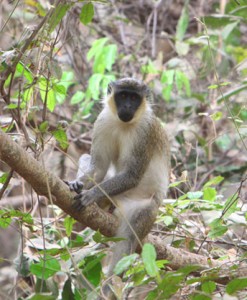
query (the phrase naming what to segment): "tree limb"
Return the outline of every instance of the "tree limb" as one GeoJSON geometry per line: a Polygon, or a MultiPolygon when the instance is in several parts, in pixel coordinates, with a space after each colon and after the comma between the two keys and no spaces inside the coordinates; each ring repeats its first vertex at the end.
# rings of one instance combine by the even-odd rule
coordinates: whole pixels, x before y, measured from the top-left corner
{"type": "MultiPolygon", "coordinates": [[[[118,222],[115,216],[102,210],[95,204],[89,206],[84,210],[79,212],[71,208],[73,196],[68,187],[60,178],[48,171],[37,161],[7,135],[7,134],[0,131],[0,160],[4,161],[8,165],[28,182],[38,194],[50,198],[52,197],[52,202],[74,218],[79,222],[95,230],[98,230],[106,236],[113,236],[116,231],[118,224],[118,222]]],[[[170,266],[175,269],[177,269],[186,265],[200,265],[200,270],[220,266],[224,263],[211,259],[208,262],[208,258],[204,256],[188,252],[182,249],[177,249],[167,245],[165,245],[162,239],[149,233],[145,241],[153,244],[156,249],[158,259],[166,259],[170,261],[170,266]]],[[[246,276],[247,272],[246,268],[241,274],[246,276]]]]}
{"type": "Polygon", "coordinates": [[[79,212],[71,208],[73,196],[68,187],[60,178],[48,171],[36,160],[15,142],[6,134],[0,131],[0,159],[10,166],[10,167],[28,182],[38,194],[51,198],[52,195],[52,202],[74,218],[79,222],[85,224],[95,230],[99,230],[103,234],[107,236],[113,236],[118,224],[116,217],[102,210],[95,204],[88,207],[84,210],[79,212]]]}

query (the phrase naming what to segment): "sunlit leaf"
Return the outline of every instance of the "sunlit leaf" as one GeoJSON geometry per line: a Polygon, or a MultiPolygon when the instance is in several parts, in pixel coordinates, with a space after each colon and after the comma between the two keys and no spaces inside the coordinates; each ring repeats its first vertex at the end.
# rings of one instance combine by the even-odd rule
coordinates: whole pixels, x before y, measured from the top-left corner
{"type": "Polygon", "coordinates": [[[203,189],[203,199],[211,201],[214,201],[216,198],[217,193],[215,189],[216,188],[209,187],[207,187],[203,189]]]}
{"type": "Polygon", "coordinates": [[[142,257],[144,265],[148,275],[152,277],[154,277],[158,275],[158,269],[156,265],[156,257],[157,257],[155,249],[153,245],[148,243],[145,243],[142,250],[142,257]]]}
{"type": "Polygon", "coordinates": [[[84,93],[81,91],[77,91],[72,97],[70,103],[73,105],[80,103],[85,97],[85,93],[84,93]]]}
{"type": "Polygon", "coordinates": [[[216,288],[216,286],[215,282],[211,281],[207,281],[203,283],[202,282],[201,288],[203,292],[210,294],[214,292],[216,288]]]}
{"type": "Polygon", "coordinates": [[[52,276],[57,272],[61,270],[61,267],[57,259],[54,258],[48,255],[47,255],[44,261],[43,257],[38,263],[32,263],[30,267],[30,271],[39,278],[42,279],[47,279],[52,276]]]}
{"type": "Polygon", "coordinates": [[[237,291],[247,288],[247,277],[245,278],[236,278],[229,282],[226,287],[226,292],[230,295],[232,295],[236,293],[237,291]]]}
{"type": "Polygon", "coordinates": [[[205,183],[203,187],[205,187],[203,188],[207,187],[214,185],[217,185],[223,181],[224,179],[224,177],[220,176],[216,176],[218,177],[215,177],[211,179],[206,183],[205,183]]]}
{"type": "Polygon", "coordinates": [[[176,32],[176,38],[178,41],[182,41],[184,37],[186,31],[189,23],[189,14],[188,5],[189,1],[187,0],[186,0],[184,6],[182,10],[182,12],[177,25],[176,32]]]}
{"type": "Polygon", "coordinates": [[[52,134],[58,142],[60,147],[63,149],[67,149],[67,148],[69,145],[67,138],[67,136],[64,130],[62,129],[58,129],[53,131],[52,130],[52,134]]]}
{"type": "Polygon", "coordinates": [[[66,233],[68,237],[71,235],[73,227],[73,223],[74,224],[76,223],[75,219],[70,216],[66,216],[64,220],[64,228],[65,226],[66,233]]]}
{"type": "Polygon", "coordinates": [[[114,273],[118,275],[122,274],[125,270],[128,270],[130,266],[134,263],[138,256],[139,255],[135,253],[130,255],[129,255],[122,258],[116,265],[114,269],[114,273]]]}

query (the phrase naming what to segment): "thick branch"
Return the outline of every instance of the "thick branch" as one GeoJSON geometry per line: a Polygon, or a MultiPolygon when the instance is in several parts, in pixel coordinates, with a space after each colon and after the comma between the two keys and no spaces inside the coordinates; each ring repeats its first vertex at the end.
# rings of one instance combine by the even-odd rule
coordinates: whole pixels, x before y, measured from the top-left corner
{"type": "Polygon", "coordinates": [[[44,169],[44,167],[23,149],[6,134],[0,131],[0,159],[6,163],[16,172],[26,180],[34,189],[38,194],[50,198],[51,194],[53,203],[81,223],[85,224],[95,230],[100,230],[101,233],[107,236],[113,236],[118,223],[114,216],[102,210],[95,204],[88,207],[83,211],[79,212],[71,208],[73,196],[66,184],[54,174],[44,169]]]}
{"type": "MultiPolygon", "coordinates": [[[[113,236],[118,225],[116,217],[102,210],[95,204],[91,205],[81,212],[75,211],[71,207],[73,196],[66,184],[54,174],[48,171],[36,160],[15,142],[6,134],[0,131],[0,159],[6,163],[16,172],[26,180],[34,189],[38,194],[48,197],[52,196],[52,201],[55,204],[78,221],[90,227],[95,230],[99,230],[103,234],[107,236],[113,236]]],[[[177,249],[170,246],[165,245],[161,238],[153,235],[149,234],[145,241],[153,244],[156,249],[158,259],[166,259],[170,261],[170,266],[175,269],[188,265],[199,265],[201,270],[218,266],[223,263],[211,259],[209,264],[207,257],[187,252],[181,249],[177,249]]],[[[245,266],[240,276],[246,276],[247,271],[245,266]]]]}

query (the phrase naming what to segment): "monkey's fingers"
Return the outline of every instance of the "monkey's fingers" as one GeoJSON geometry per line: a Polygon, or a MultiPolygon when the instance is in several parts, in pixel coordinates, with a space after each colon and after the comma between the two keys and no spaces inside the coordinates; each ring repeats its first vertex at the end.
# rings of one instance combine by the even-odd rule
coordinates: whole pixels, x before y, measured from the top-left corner
{"type": "Polygon", "coordinates": [[[74,200],[79,202],[80,204],[75,205],[78,207],[80,207],[80,209],[84,208],[89,205],[93,203],[95,198],[91,197],[90,191],[85,191],[87,192],[83,192],[79,194],[74,197],[74,200]]]}
{"type": "Polygon", "coordinates": [[[69,187],[71,192],[72,191],[73,191],[77,193],[78,194],[80,194],[83,188],[83,183],[80,181],[74,180],[76,181],[65,181],[64,179],[64,181],[69,187]]]}
{"type": "Polygon", "coordinates": [[[80,200],[74,200],[73,205],[72,203],[72,207],[74,210],[78,210],[79,211],[85,208],[83,205],[80,200]]]}

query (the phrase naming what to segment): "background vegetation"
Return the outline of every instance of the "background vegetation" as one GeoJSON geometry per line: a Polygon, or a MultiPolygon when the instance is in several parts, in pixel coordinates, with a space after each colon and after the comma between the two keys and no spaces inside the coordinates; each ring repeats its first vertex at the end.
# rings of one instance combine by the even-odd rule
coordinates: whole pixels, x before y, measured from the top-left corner
{"type": "MultiPolygon", "coordinates": [[[[246,227],[247,223],[247,179],[246,175],[247,163],[247,101],[247,4],[245,0],[198,1],[194,0],[158,1],[145,0],[129,1],[56,1],[38,0],[12,1],[2,0],[0,28],[0,127],[31,155],[62,179],[74,179],[78,157],[90,149],[92,125],[101,108],[100,100],[104,95],[108,83],[115,79],[127,76],[135,77],[143,80],[152,88],[155,99],[154,109],[170,135],[172,154],[171,187],[152,232],[154,236],[161,238],[164,244],[208,258],[208,266],[202,270],[193,260],[177,270],[173,260],[156,260],[156,253],[152,245],[146,243],[141,255],[135,254],[125,258],[116,268],[116,275],[125,270],[123,279],[116,277],[114,287],[120,299],[246,299],[247,273],[245,262],[247,245],[246,227]],[[215,268],[214,260],[223,263],[215,268]]],[[[101,262],[105,252],[96,245],[112,240],[81,226],[46,199],[37,195],[30,185],[4,163],[0,161],[0,240],[2,261],[0,267],[0,299],[94,299],[100,288],[100,281],[103,277],[101,262]]]]}

